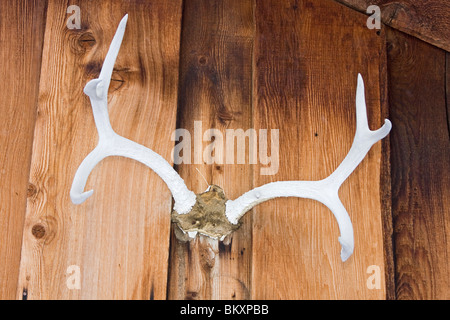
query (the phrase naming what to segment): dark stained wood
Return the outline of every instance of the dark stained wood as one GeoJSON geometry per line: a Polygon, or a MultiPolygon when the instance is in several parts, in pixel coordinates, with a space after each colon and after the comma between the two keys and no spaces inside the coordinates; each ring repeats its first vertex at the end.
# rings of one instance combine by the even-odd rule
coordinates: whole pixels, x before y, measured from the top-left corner
{"type": "Polygon", "coordinates": [[[448,51],[446,54],[446,94],[447,102],[446,100],[447,110],[447,120],[449,135],[450,137],[450,54],[448,51]]]}
{"type": "Polygon", "coordinates": [[[394,242],[396,266],[396,293],[398,299],[450,299],[449,265],[450,253],[450,172],[450,146],[446,105],[446,52],[415,38],[394,30],[387,33],[388,51],[390,118],[393,123],[391,138],[392,206],[394,222],[394,242]]]}
{"type": "MultiPolygon", "coordinates": [[[[386,296],[387,300],[396,300],[395,275],[395,261],[393,244],[393,230],[392,207],[391,178],[390,147],[390,135],[381,141],[382,148],[381,153],[381,165],[380,188],[383,235],[383,241],[385,265],[385,274],[386,296]]],[[[389,118],[389,85],[388,78],[387,49],[385,44],[383,49],[384,53],[380,55],[380,82],[385,85],[380,85],[380,96],[381,112],[382,118],[389,118]]],[[[379,35],[385,39],[385,32],[386,28],[382,28],[379,35]]]]}
{"type": "Polygon", "coordinates": [[[86,188],[95,190],[94,195],[81,205],[75,205],[70,202],[69,192],[75,172],[81,162],[97,143],[97,135],[90,102],[82,90],[88,81],[98,77],[105,56],[120,20],[128,12],[129,18],[124,40],[116,62],[109,94],[109,109],[112,126],[118,133],[132,140],[149,147],[169,161],[173,144],[169,138],[176,125],[176,107],[182,2],[161,0],[141,1],[77,1],[81,14],[81,29],[68,29],[66,25],[68,3],[56,0],[49,0],[48,6],[39,95],[38,112],[34,134],[33,152],[30,173],[30,185],[24,231],[17,298],[40,299],[166,299],[170,228],[171,194],[161,179],[147,167],[129,159],[114,157],[105,159],[90,175],[86,188]],[[80,289],[72,288],[66,282],[74,276],[71,266],[80,267],[80,289]]]}
{"type": "MultiPolygon", "coordinates": [[[[319,180],[331,174],[349,151],[355,132],[355,95],[357,74],[362,72],[365,82],[370,128],[377,128],[383,123],[386,79],[385,69],[379,66],[386,60],[384,35],[366,27],[365,16],[331,1],[256,1],[255,17],[256,21],[254,65],[254,124],[256,128],[280,129],[279,171],[273,176],[259,175],[260,164],[254,170],[254,185],[283,180],[319,180]]],[[[386,297],[383,239],[383,211],[381,185],[387,181],[382,179],[381,143],[377,143],[366,158],[344,184],[339,192],[353,222],[356,248],[353,256],[344,263],[340,261],[337,224],[329,210],[320,204],[310,200],[292,198],[272,200],[253,208],[252,299],[382,299],[386,297]],[[382,284],[380,288],[372,290],[367,287],[367,267],[375,265],[381,269],[382,284]]]]}
{"type": "Polygon", "coordinates": [[[9,299],[14,299],[16,293],[20,259],[22,235],[26,206],[26,197],[33,192],[29,187],[27,191],[32,148],[33,135],[38,95],[42,48],[44,40],[45,15],[46,1],[39,1],[23,0],[14,2],[8,1],[0,1],[0,37],[1,41],[0,56],[0,112],[1,116],[0,131],[0,222],[1,229],[0,238],[0,300],[9,299]]]}
{"type": "MultiPolygon", "coordinates": [[[[214,128],[220,130],[224,138],[224,144],[232,141],[226,141],[225,129],[241,129],[245,131],[252,127],[251,101],[252,95],[253,0],[235,0],[215,1],[194,0],[184,2],[180,71],[180,77],[177,127],[187,129],[192,136],[192,164],[180,164],[177,168],[189,188],[197,193],[203,192],[208,186],[196,169],[201,172],[209,184],[216,184],[223,188],[227,197],[233,199],[252,188],[252,170],[248,160],[243,164],[237,164],[236,154],[234,164],[219,163],[203,164],[202,152],[212,142],[202,142],[202,149],[195,152],[194,121],[201,121],[202,127],[201,136],[206,130],[214,128]],[[196,159],[200,155],[200,164],[196,159]]],[[[173,299],[250,299],[251,286],[251,240],[252,232],[251,215],[243,219],[243,226],[222,243],[202,236],[191,242],[181,243],[172,235],[168,298],[173,299]]]]}
{"type": "Polygon", "coordinates": [[[396,29],[400,30],[446,50],[450,52],[450,1],[430,0],[425,1],[419,0],[334,0],[350,7],[365,13],[370,5],[378,5],[381,10],[381,21],[386,24],[396,29]]]}

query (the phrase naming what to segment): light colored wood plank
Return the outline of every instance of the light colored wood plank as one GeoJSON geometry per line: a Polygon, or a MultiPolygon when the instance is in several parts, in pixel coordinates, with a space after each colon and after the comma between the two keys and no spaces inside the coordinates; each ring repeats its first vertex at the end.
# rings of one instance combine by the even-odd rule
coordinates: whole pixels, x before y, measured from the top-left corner
{"type": "Polygon", "coordinates": [[[30,165],[34,126],[37,102],[42,49],[44,38],[45,14],[46,1],[29,1],[0,1],[0,37],[1,41],[0,52],[0,85],[2,89],[0,95],[0,111],[2,119],[0,126],[0,221],[1,232],[0,237],[0,291],[0,300],[14,299],[17,289],[21,249],[22,233],[25,216],[28,179],[30,165]]]}
{"type": "MultiPolygon", "coordinates": [[[[232,164],[217,163],[204,165],[202,153],[211,142],[202,142],[202,150],[194,150],[194,121],[201,121],[201,136],[208,129],[218,129],[224,137],[224,145],[233,141],[226,141],[226,129],[241,129],[245,131],[252,127],[251,108],[253,24],[253,0],[227,0],[225,1],[186,1],[184,7],[179,102],[178,127],[186,129],[192,134],[192,164],[180,164],[178,170],[190,189],[197,193],[203,192],[208,186],[196,170],[200,170],[210,184],[216,184],[223,188],[227,197],[233,199],[251,189],[251,166],[248,160],[243,164],[237,164],[237,158],[232,164]],[[195,160],[199,154],[200,164],[195,160]]],[[[187,243],[180,243],[173,235],[172,240],[169,298],[174,299],[250,299],[251,241],[251,217],[246,217],[242,227],[223,243],[203,236],[187,243]]]]}
{"type": "Polygon", "coordinates": [[[163,0],[118,2],[114,1],[86,1],[77,1],[81,11],[81,30],[69,30],[66,26],[66,4],[59,1],[49,1],[39,96],[38,114],[35,132],[30,179],[33,192],[28,197],[17,298],[21,298],[25,291],[28,299],[165,299],[166,295],[170,224],[171,194],[160,178],[146,167],[129,159],[107,158],[91,174],[86,188],[95,190],[94,195],[83,204],[76,207],[70,202],[69,192],[75,172],[82,160],[97,144],[97,134],[89,101],[82,91],[88,80],[98,77],[101,66],[120,19],[128,12],[129,18],[124,40],[116,63],[109,95],[110,118],[115,132],[151,148],[169,161],[173,144],[169,138],[175,127],[178,78],[179,42],[181,22],[181,1],[167,1],[163,0]],[[81,273],[81,290],[70,290],[65,282],[74,274],[66,272],[71,265],[79,266],[81,273]]]}
{"type": "MultiPolygon", "coordinates": [[[[355,97],[357,73],[362,73],[365,83],[370,127],[374,129],[381,126],[380,90],[386,84],[379,81],[385,77],[380,71],[380,61],[384,61],[384,38],[366,27],[366,17],[331,1],[256,1],[255,76],[254,122],[256,128],[280,129],[279,157],[280,163],[278,174],[270,176],[260,176],[257,165],[254,174],[254,187],[273,181],[290,180],[318,180],[330,175],[348,153],[356,130],[355,97]]],[[[344,264],[340,258],[339,231],[334,217],[326,207],[311,200],[292,198],[272,200],[253,208],[252,295],[253,299],[385,299],[383,236],[380,188],[381,164],[381,143],[376,143],[366,158],[342,186],[339,195],[353,222],[355,241],[355,252],[344,264]],[[369,289],[366,284],[369,276],[367,268],[373,265],[380,267],[380,289],[369,289]]]]}

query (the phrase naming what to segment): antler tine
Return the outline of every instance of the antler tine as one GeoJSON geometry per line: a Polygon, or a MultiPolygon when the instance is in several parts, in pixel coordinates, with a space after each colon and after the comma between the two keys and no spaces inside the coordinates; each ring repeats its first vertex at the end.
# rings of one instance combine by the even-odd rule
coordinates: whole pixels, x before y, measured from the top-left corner
{"type": "Polygon", "coordinates": [[[114,133],[110,123],[107,102],[107,96],[113,70],[116,59],[120,50],[128,19],[128,15],[125,15],[120,22],[112,41],[110,47],[106,56],[98,79],[93,79],[87,83],[84,89],[84,93],[89,96],[93,111],[95,123],[99,134],[100,141],[110,136],[114,133]]]}
{"type": "Polygon", "coordinates": [[[353,143],[349,152],[337,169],[326,179],[333,182],[335,185],[340,186],[355,169],[364,158],[373,145],[380,140],[387,136],[393,126],[387,118],[384,124],[380,129],[374,131],[370,130],[368,124],[364,90],[364,83],[361,74],[358,74],[358,80],[356,96],[356,115],[357,121],[356,131],[353,143]]]}
{"type": "Polygon", "coordinates": [[[354,140],[351,149],[345,158],[336,170],[328,177],[322,180],[316,181],[286,181],[270,183],[256,188],[244,194],[240,197],[234,200],[227,201],[226,206],[226,214],[229,221],[234,224],[237,224],[240,218],[249,210],[259,203],[278,197],[298,197],[316,200],[327,206],[332,212],[337,220],[341,236],[339,238],[342,247],[341,252],[341,261],[346,261],[353,254],[354,246],[353,227],[349,216],[338,195],[338,191],[341,185],[360,163],[373,145],[373,144],[382,139],[390,132],[392,125],[390,121],[386,119],[384,125],[379,129],[375,131],[371,131],[368,126],[365,100],[364,95],[364,85],[362,76],[358,73],[358,80],[356,98],[357,127],[354,140]]]}
{"type": "Polygon", "coordinates": [[[128,19],[128,13],[122,19],[119,24],[110,46],[110,47],[106,56],[100,73],[99,78],[100,79],[105,82],[105,89],[104,93],[107,93],[111,79],[115,62],[117,58],[123,39],[128,19]]]}
{"type": "Polygon", "coordinates": [[[140,162],[146,165],[157,173],[167,185],[172,194],[175,201],[174,208],[179,214],[183,214],[188,213],[196,202],[196,195],[186,187],[184,181],[166,160],[161,156],[150,149],[138,144],[115,133],[111,126],[109,118],[107,102],[107,95],[115,62],[122,42],[126,26],[128,15],[125,15],[118,27],[107,54],[98,79],[91,80],[84,88],[84,92],[89,96],[93,111],[95,122],[99,135],[99,141],[97,146],[82,162],[75,175],[70,193],[71,200],[75,204],[81,204],[93,194],[93,190],[84,193],[84,190],[88,177],[96,165],[105,158],[109,156],[120,156],[130,158],[140,162]]]}

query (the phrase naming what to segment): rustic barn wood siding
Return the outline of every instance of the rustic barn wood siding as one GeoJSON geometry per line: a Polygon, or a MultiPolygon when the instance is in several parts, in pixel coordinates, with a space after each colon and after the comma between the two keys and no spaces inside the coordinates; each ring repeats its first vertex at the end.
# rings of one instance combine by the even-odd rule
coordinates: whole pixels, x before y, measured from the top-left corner
{"type": "MultiPolygon", "coordinates": [[[[449,299],[450,116],[450,54],[430,44],[449,50],[449,35],[442,14],[449,11],[444,1],[426,9],[420,0],[396,2],[395,14],[382,21],[411,35],[383,26],[379,31],[366,28],[366,15],[330,0],[311,1],[241,0],[207,1],[194,0],[102,1],[1,1],[0,6],[1,125],[0,250],[0,299],[449,299]],[[354,98],[357,72],[363,73],[371,128],[378,127],[387,116],[394,126],[388,138],[374,146],[360,166],[341,187],[340,195],[354,223],[356,245],[354,255],[345,263],[340,262],[337,224],[327,208],[306,199],[279,199],[257,206],[243,218],[243,226],[223,243],[203,237],[191,242],[178,242],[170,222],[171,194],[158,176],[146,167],[128,159],[108,158],[90,175],[88,186],[96,191],[86,203],[74,207],[68,196],[75,169],[98,141],[90,104],[82,89],[88,80],[97,77],[117,24],[126,12],[130,18],[113,75],[109,97],[111,123],[118,133],[153,149],[170,162],[175,141],[169,139],[176,128],[194,129],[194,121],[201,121],[204,129],[279,129],[280,161],[276,175],[261,176],[262,163],[249,164],[247,148],[246,164],[181,164],[174,167],[194,192],[203,192],[207,186],[197,168],[210,184],[220,185],[231,200],[254,187],[270,181],[293,179],[320,179],[331,173],[349,151],[355,128],[354,98]],[[81,10],[81,29],[69,30],[66,26],[68,5],[78,5],[81,10]],[[381,267],[382,287],[373,291],[366,286],[369,265],[381,267]],[[81,290],[69,290],[66,284],[70,265],[80,266],[81,290]]],[[[338,1],[364,12],[365,1],[338,1]]],[[[384,9],[393,7],[387,2],[375,2],[384,9]]]]}

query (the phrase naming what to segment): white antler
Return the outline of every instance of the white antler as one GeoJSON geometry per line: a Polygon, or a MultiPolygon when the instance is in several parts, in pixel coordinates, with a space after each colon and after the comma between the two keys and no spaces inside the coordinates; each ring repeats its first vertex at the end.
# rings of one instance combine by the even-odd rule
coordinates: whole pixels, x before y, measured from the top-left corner
{"type": "Polygon", "coordinates": [[[236,229],[239,220],[246,212],[259,203],[278,197],[299,197],[313,199],[319,201],[328,207],[336,217],[341,235],[338,239],[342,246],[341,258],[344,262],[352,254],[354,247],[353,230],[350,218],[338,195],[338,191],[341,185],[360,163],[373,145],[388,134],[392,126],[389,120],[385,120],[383,127],[375,131],[371,131],[368,126],[364,93],[364,85],[361,75],[358,75],[358,81],[356,99],[356,106],[357,124],[355,138],[348,154],[336,170],[327,178],[317,181],[286,181],[270,183],[256,188],[244,194],[235,200],[227,200],[220,187],[215,186],[206,192],[197,196],[185,186],[184,181],[165,159],[150,149],[138,144],[115,133],[110,124],[107,102],[107,96],[115,61],[119,51],[125,31],[128,15],[126,15],[120,23],[111,44],[98,79],[91,80],[84,88],[84,92],[89,96],[92,106],[96,126],[98,130],[99,140],[97,147],[83,160],[75,175],[70,193],[71,200],[75,204],[80,204],[93,194],[93,190],[84,193],[84,190],[89,174],[100,161],[109,156],[121,156],[136,160],[146,165],[156,172],[167,185],[174,198],[174,210],[172,214],[172,220],[178,224],[183,231],[192,236],[198,232],[214,237],[218,237],[222,239],[236,229]]]}
{"type": "Polygon", "coordinates": [[[84,89],[85,94],[89,96],[92,106],[95,122],[99,136],[99,141],[97,146],[82,162],[75,175],[70,193],[71,200],[75,204],[80,204],[93,194],[93,190],[84,193],[84,190],[89,174],[100,161],[109,156],[118,156],[127,157],[138,161],[146,165],[156,172],[163,180],[167,185],[173,196],[174,200],[174,208],[178,213],[183,214],[188,213],[196,202],[196,195],[186,187],[184,181],[166,160],[161,156],[150,149],[125,138],[115,133],[111,126],[109,118],[107,102],[107,96],[114,65],[121,45],[127,23],[128,15],[124,16],[119,25],[111,44],[98,79],[95,79],[88,82],[84,89]]]}
{"type": "Polygon", "coordinates": [[[341,185],[360,163],[373,145],[378,141],[384,138],[390,131],[392,126],[390,121],[386,119],[384,125],[379,129],[375,131],[371,131],[368,126],[364,93],[364,85],[362,77],[358,73],[358,80],[356,98],[356,109],[357,123],[356,132],[352,146],[348,154],[336,170],[328,177],[319,181],[286,181],[270,183],[256,188],[244,194],[235,200],[228,200],[226,204],[226,215],[231,223],[236,224],[243,215],[254,206],[262,202],[279,197],[298,197],[316,200],[327,206],[333,213],[337,221],[341,235],[338,239],[342,246],[341,257],[342,261],[347,260],[353,252],[354,246],[353,230],[350,218],[338,195],[338,191],[341,185]]]}

